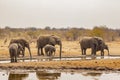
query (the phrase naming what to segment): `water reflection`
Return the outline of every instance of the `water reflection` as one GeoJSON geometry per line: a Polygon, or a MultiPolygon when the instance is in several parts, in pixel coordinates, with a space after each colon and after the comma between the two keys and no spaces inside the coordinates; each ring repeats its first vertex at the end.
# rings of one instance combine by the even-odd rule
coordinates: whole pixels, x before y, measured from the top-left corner
{"type": "Polygon", "coordinates": [[[106,79],[111,80],[120,80],[120,72],[104,72],[98,71],[100,72],[96,71],[87,71],[83,70],[85,71],[79,71],[71,72],[67,71],[69,72],[66,71],[62,72],[47,70],[43,70],[45,71],[40,71],[34,72],[36,71],[31,72],[27,71],[27,73],[23,72],[16,72],[18,71],[10,72],[11,71],[4,72],[0,71],[0,80],[108,80],[106,79]]]}
{"type": "MultiPolygon", "coordinates": [[[[100,57],[95,56],[91,56],[87,57],[88,56],[82,56],[81,58],[82,60],[91,59],[104,59],[106,57],[102,56],[98,56],[100,57]]],[[[107,58],[108,58],[108,57],[107,56],[107,58]]]]}
{"type": "Polygon", "coordinates": [[[23,80],[28,77],[28,74],[25,74],[21,73],[23,74],[15,73],[9,73],[9,75],[8,80],[23,80]]]}
{"type": "Polygon", "coordinates": [[[81,75],[88,76],[101,76],[102,74],[103,73],[95,72],[89,72],[81,75]]]}
{"type": "Polygon", "coordinates": [[[37,70],[36,75],[39,80],[43,79],[41,80],[57,80],[61,75],[61,73],[57,73],[57,72],[52,73],[45,71],[38,71],[37,70]]]}

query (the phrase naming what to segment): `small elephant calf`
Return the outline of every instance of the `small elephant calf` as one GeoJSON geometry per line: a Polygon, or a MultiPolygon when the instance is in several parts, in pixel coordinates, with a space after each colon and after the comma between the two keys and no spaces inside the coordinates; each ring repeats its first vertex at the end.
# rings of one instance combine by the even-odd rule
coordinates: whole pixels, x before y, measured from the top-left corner
{"type": "Polygon", "coordinates": [[[21,45],[17,43],[13,43],[9,45],[9,52],[11,60],[11,62],[17,62],[17,56],[18,56],[20,51],[23,51],[23,49],[22,45],[21,45]]]}
{"type": "Polygon", "coordinates": [[[55,55],[56,49],[54,46],[50,45],[47,45],[44,47],[45,53],[47,56],[52,56],[54,52],[54,56],[55,55]]]}
{"type": "Polygon", "coordinates": [[[109,49],[107,45],[106,44],[102,44],[98,46],[96,51],[101,51],[101,56],[104,56],[104,50],[105,48],[108,52],[108,56],[109,54],[109,49]]]}

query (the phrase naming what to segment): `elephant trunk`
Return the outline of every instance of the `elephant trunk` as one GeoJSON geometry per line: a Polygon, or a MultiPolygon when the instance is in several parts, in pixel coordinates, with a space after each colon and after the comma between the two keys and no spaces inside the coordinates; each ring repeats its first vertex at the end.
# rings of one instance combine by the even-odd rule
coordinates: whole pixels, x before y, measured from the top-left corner
{"type": "Polygon", "coordinates": [[[30,47],[28,47],[29,52],[30,56],[31,61],[32,59],[32,57],[30,47]]]}
{"type": "Polygon", "coordinates": [[[106,44],[104,50],[105,48],[108,52],[108,57],[110,55],[109,52],[109,48],[106,44]]]}
{"type": "Polygon", "coordinates": [[[109,49],[107,49],[108,53],[108,57],[110,54],[109,53],[109,49]]]}
{"type": "Polygon", "coordinates": [[[62,42],[60,45],[60,60],[62,56],[62,42]]]}

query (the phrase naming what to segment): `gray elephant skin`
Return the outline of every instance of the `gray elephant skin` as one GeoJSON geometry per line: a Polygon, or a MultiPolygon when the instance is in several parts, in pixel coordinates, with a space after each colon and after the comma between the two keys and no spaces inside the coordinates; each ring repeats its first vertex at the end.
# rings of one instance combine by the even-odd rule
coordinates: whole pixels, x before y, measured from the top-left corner
{"type": "Polygon", "coordinates": [[[52,35],[50,36],[39,36],[39,38],[37,40],[37,44],[38,52],[38,56],[43,55],[44,55],[43,51],[43,47],[48,44],[55,46],[55,45],[59,45],[60,47],[60,60],[61,58],[62,46],[62,42],[60,38],[56,36],[52,35]],[[39,52],[39,50],[40,50],[40,51],[39,52]]]}
{"type": "Polygon", "coordinates": [[[91,53],[92,55],[96,55],[97,47],[98,46],[101,44],[102,40],[101,38],[93,37],[83,37],[80,42],[81,49],[82,53],[82,55],[86,55],[86,50],[89,48],[91,48],[91,53]]]}
{"type": "Polygon", "coordinates": [[[54,52],[54,56],[55,54],[56,50],[55,46],[50,45],[46,45],[44,48],[45,54],[48,56],[52,56],[54,52]]]}
{"type": "Polygon", "coordinates": [[[104,56],[104,50],[106,49],[108,52],[108,57],[110,55],[109,52],[109,50],[108,45],[107,45],[103,42],[101,42],[103,43],[98,46],[96,51],[101,51],[101,56],[104,56]]]}
{"type": "Polygon", "coordinates": [[[30,47],[28,42],[24,39],[13,39],[11,40],[9,45],[13,43],[18,43],[22,45],[23,49],[22,53],[23,51],[22,55],[23,53],[23,57],[24,57],[25,51],[25,46],[28,50],[30,55],[30,59],[32,59],[32,57],[30,47]]]}
{"type": "Polygon", "coordinates": [[[9,45],[9,52],[11,60],[11,62],[17,62],[17,60],[18,52],[23,50],[23,48],[21,44],[13,43],[9,45]]]}

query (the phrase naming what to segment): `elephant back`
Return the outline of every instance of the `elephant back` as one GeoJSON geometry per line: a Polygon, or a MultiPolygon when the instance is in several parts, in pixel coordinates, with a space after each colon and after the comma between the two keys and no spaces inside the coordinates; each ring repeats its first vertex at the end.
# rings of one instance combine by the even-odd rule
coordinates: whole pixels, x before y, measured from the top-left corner
{"type": "Polygon", "coordinates": [[[10,44],[9,48],[18,48],[18,47],[17,43],[14,43],[10,44]]]}
{"type": "Polygon", "coordinates": [[[49,36],[39,36],[39,38],[37,40],[37,46],[40,47],[44,47],[47,43],[48,45],[50,38],[49,40],[49,36]]]}
{"type": "Polygon", "coordinates": [[[13,43],[9,45],[9,50],[14,50],[16,53],[18,49],[18,44],[14,43],[13,43]]]}
{"type": "Polygon", "coordinates": [[[98,45],[105,44],[102,38],[100,37],[93,37],[94,39],[98,41],[98,45]]]}
{"type": "Polygon", "coordinates": [[[29,43],[24,39],[12,39],[10,42],[10,44],[14,43],[18,43],[22,45],[24,47],[29,47],[29,43]]]}
{"type": "Polygon", "coordinates": [[[80,42],[81,47],[86,48],[91,48],[91,47],[95,42],[96,44],[96,40],[94,38],[90,37],[83,37],[80,42]]]}

